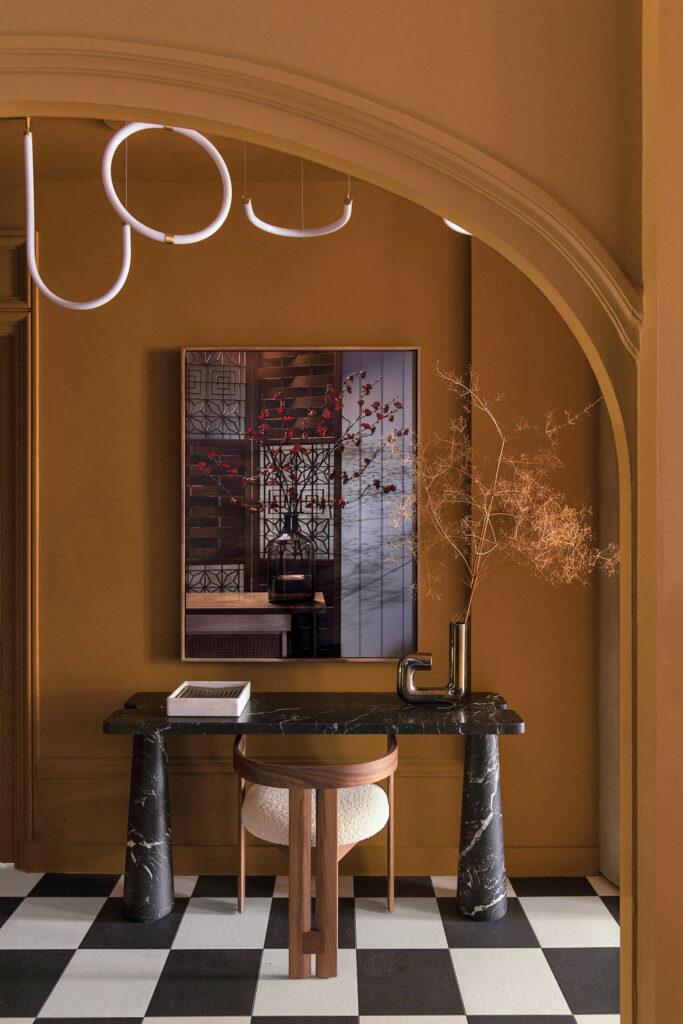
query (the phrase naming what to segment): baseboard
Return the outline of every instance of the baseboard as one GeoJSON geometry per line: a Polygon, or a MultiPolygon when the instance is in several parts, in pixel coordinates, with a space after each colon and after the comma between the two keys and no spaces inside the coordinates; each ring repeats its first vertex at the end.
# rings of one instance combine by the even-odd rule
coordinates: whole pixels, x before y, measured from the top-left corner
{"type": "MultiPolygon", "coordinates": [[[[125,851],[124,845],[50,843],[32,842],[21,844],[16,864],[19,869],[32,872],[47,871],[53,872],[118,873],[123,872],[125,851]]],[[[598,849],[594,847],[506,848],[507,874],[523,876],[559,875],[590,875],[598,873],[598,849]]],[[[458,848],[446,846],[397,846],[396,851],[396,870],[399,875],[453,875],[457,873],[458,848]]],[[[179,874],[230,874],[236,871],[236,848],[232,846],[188,846],[178,845],[173,848],[174,871],[179,874]]],[[[340,870],[342,874],[376,875],[386,871],[386,851],[384,845],[367,843],[355,848],[342,863],[340,870]]],[[[287,872],[287,860],[276,848],[268,846],[254,846],[247,849],[247,869],[249,874],[282,874],[287,872]]]]}

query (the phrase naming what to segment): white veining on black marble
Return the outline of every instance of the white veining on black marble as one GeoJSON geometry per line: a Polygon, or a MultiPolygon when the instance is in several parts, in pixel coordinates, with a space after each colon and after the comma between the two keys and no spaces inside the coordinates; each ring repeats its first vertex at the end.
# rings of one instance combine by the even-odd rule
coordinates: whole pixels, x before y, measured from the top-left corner
{"type": "Polygon", "coordinates": [[[505,915],[507,905],[502,814],[500,794],[500,772],[497,735],[485,736],[471,736],[467,738],[465,758],[457,898],[459,912],[476,920],[495,920],[505,915]]]}
{"type": "Polygon", "coordinates": [[[471,693],[462,704],[447,708],[407,705],[392,693],[323,693],[303,692],[284,696],[276,693],[254,693],[245,711],[239,718],[167,717],[165,713],[165,694],[139,694],[106,720],[104,728],[107,733],[145,733],[164,732],[196,734],[411,734],[425,735],[444,734],[482,735],[519,733],[524,731],[524,723],[517,713],[509,709],[501,695],[487,692],[471,693]]]}
{"type": "Polygon", "coordinates": [[[124,914],[134,920],[157,919],[169,914],[173,906],[173,876],[167,781],[167,762],[163,730],[156,730],[152,733],[134,736],[124,890],[124,914]]]}

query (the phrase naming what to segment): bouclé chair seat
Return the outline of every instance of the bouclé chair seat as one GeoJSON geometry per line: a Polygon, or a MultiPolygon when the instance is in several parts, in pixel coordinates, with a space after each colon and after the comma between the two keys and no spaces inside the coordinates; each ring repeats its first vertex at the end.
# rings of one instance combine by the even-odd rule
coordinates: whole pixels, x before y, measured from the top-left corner
{"type": "MultiPolygon", "coordinates": [[[[389,803],[384,789],[376,784],[338,789],[338,846],[345,846],[357,843],[374,835],[384,828],[389,818],[389,803]]],[[[244,827],[254,836],[279,846],[289,846],[289,790],[262,785],[253,785],[246,793],[242,811],[244,827]]],[[[312,793],[311,824],[311,845],[316,846],[316,794],[314,789],[312,793]]]]}

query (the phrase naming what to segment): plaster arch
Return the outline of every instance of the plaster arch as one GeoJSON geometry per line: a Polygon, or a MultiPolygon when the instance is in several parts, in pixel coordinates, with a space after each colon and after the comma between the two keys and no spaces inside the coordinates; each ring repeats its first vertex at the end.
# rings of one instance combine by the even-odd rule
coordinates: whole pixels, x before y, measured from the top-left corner
{"type": "MultiPolygon", "coordinates": [[[[549,300],[572,331],[594,371],[611,420],[618,459],[622,564],[620,591],[622,893],[632,898],[633,829],[632,708],[634,558],[633,521],[638,346],[642,320],[641,295],[607,252],[568,210],[528,179],[455,136],[414,117],[319,80],[255,62],[196,52],[102,38],[7,36],[0,49],[3,66],[3,94],[0,117],[73,116],[164,122],[258,142],[351,173],[463,225],[519,268],[549,300]]],[[[622,1014],[629,1019],[633,940],[630,914],[623,923],[622,1014]]]]}

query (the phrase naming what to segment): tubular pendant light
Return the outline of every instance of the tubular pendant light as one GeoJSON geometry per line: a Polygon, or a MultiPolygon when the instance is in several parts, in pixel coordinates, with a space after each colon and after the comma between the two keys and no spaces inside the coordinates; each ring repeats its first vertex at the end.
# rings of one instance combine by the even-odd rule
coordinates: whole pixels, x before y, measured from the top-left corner
{"type": "Polygon", "coordinates": [[[250,196],[244,196],[243,201],[245,212],[248,219],[254,226],[265,232],[275,235],[298,238],[305,237],[315,237],[330,234],[344,227],[351,217],[353,199],[347,196],[344,201],[344,212],[338,220],[329,224],[313,228],[303,229],[291,229],[268,223],[260,218],[254,213],[250,196]]]}
{"type": "Polygon", "coordinates": [[[466,230],[453,222],[442,217],[444,223],[452,230],[458,233],[471,237],[471,233],[466,230]]]}
{"type": "Polygon", "coordinates": [[[83,302],[77,302],[61,298],[49,289],[41,277],[37,266],[35,244],[35,206],[33,152],[32,135],[30,129],[30,118],[27,118],[24,136],[25,187],[26,191],[26,221],[27,261],[32,278],[42,294],[56,304],[71,310],[87,310],[97,308],[107,303],[119,293],[127,278],[131,263],[131,230],[127,223],[122,225],[123,239],[123,257],[121,270],[115,283],[109,290],[97,299],[83,302]]]}
{"type": "Polygon", "coordinates": [[[109,201],[120,217],[135,231],[155,241],[178,245],[192,244],[206,239],[218,231],[228,216],[232,198],[232,183],[227,167],[220,153],[212,143],[197,131],[158,124],[134,122],[119,129],[111,138],[104,152],[102,163],[102,180],[109,201]],[[165,129],[184,136],[194,141],[206,151],[218,169],[223,187],[223,198],[218,214],[208,226],[196,232],[176,235],[148,227],[130,214],[117,195],[112,178],[112,163],[115,152],[124,140],[140,131],[165,129]]]}
{"type": "Polygon", "coordinates": [[[246,174],[246,145],[245,143],[244,156],[244,187],[245,191],[242,200],[247,218],[255,227],[267,233],[284,237],[299,238],[324,236],[338,231],[346,225],[351,217],[353,200],[350,196],[350,175],[348,181],[347,194],[344,200],[344,209],[341,217],[337,220],[326,225],[312,228],[304,228],[303,223],[303,159],[302,163],[302,227],[298,229],[286,228],[266,222],[260,218],[254,213],[250,196],[247,191],[246,174]]]}

